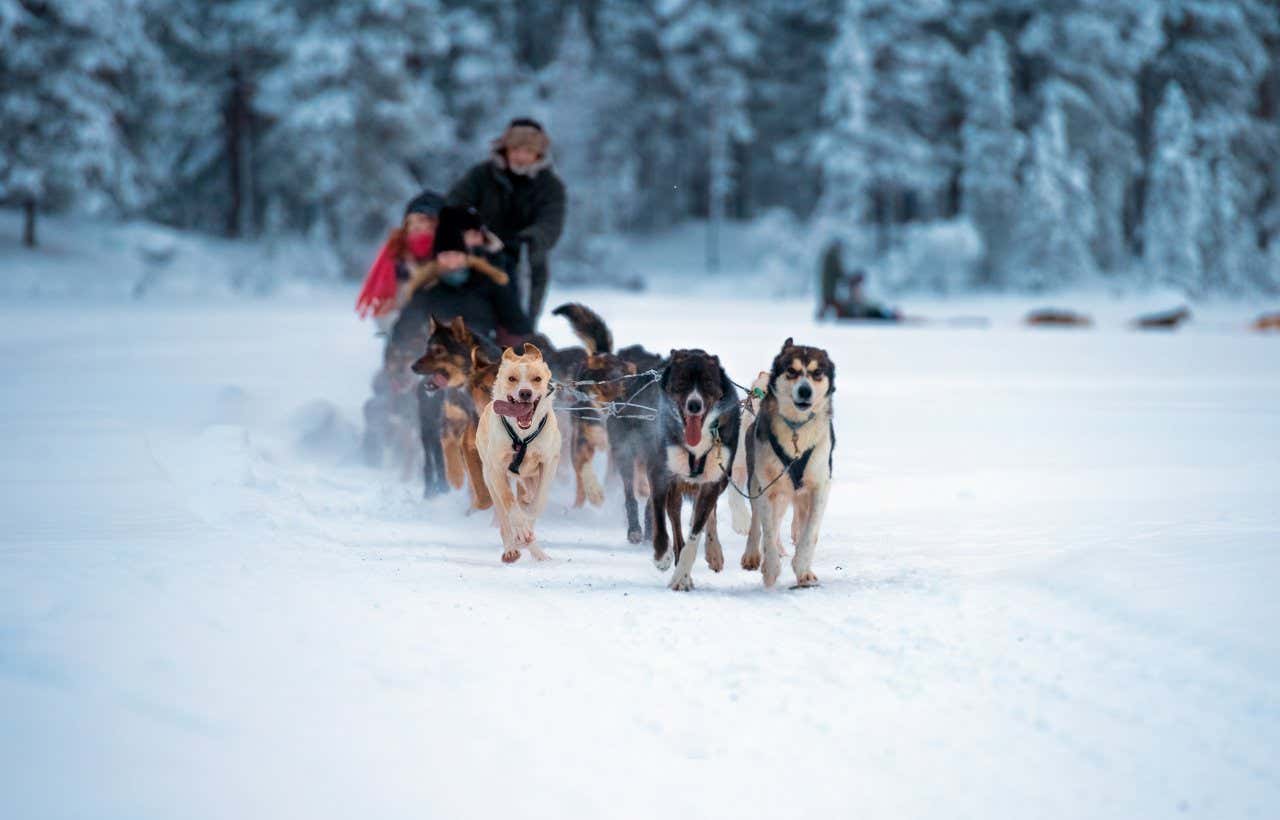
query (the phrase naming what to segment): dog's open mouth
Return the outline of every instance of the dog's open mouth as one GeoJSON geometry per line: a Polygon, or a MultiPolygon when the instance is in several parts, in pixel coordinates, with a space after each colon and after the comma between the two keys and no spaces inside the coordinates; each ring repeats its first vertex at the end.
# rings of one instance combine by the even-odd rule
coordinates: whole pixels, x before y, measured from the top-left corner
{"type": "Polygon", "coordinates": [[[425,373],[424,386],[430,392],[448,387],[448,377],[444,372],[438,371],[425,373]]]}
{"type": "Polygon", "coordinates": [[[702,437],[702,427],[705,414],[686,414],[684,417],[684,438],[687,445],[691,447],[695,447],[699,445],[702,437]]]}
{"type": "Polygon", "coordinates": [[[795,407],[800,410],[807,410],[813,406],[813,402],[809,401],[795,400],[794,403],[795,407]]]}
{"type": "Polygon", "coordinates": [[[515,419],[517,426],[521,429],[528,429],[532,424],[533,418],[540,402],[540,398],[527,402],[519,402],[508,396],[508,400],[494,400],[493,405],[494,411],[500,415],[515,419]]]}

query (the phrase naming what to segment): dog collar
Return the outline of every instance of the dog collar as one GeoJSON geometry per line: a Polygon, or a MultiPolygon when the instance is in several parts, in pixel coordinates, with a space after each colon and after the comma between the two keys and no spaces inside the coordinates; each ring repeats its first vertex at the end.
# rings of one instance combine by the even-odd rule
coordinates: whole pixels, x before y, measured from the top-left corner
{"type": "Polygon", "coordinates": [[[528,438],[521,439],[516,431],[507,420],[505,416],[498,415],[502,424],[511,441],[514,455],[508,469],[512,473],[517,475],[527,452],[528,445],[541,433],[547,422],[548,415],[544,415],[543,419],[528,438]]]}

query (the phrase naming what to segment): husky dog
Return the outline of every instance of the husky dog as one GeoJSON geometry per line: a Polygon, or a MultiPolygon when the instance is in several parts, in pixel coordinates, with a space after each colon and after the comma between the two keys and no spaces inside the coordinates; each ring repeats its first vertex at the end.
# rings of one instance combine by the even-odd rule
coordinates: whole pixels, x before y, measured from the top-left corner
{"type": "Polygon", "coordinates": [[[707,535],[706,560],[711,569],[718,572],[723,568],[723,555],[715,524],[715,505],[727,484],[738,443],[740,409],[734,389],[717,357],[700,350],[673,350],[660,378],[657,394],[658,418],[653,422],[646,461],[649,470],[654,518],[654,561],[664,571],[673,564],[664,512],[669,517],[674,537],[675,568],[669,586],[674,590],[693,589],[691,573],[704,530],[707,535]],[[696,497],[688,546],[684,543],[681,527],[681,511],[685,494],[696,497]]]}
{"type": "Polygon", "coordinates": [[[537,347],[526,342],[520,355],[508,347],[500,360],[491,395],[493,400],[480,412],[476,439],[485,482],[492,498],[503,545],[502,561],[509,563],[518,560],[523,547],[540,561],[548,557],[536,542],[535,523],[545,508],[550,487],[560,459],[561,437],[553,408],[551,371],[537,347]]]}
{"type": "Polygon", "coordinates": [[[749,492],[754,497],[747,546],[741,560],[742,567],[751,571],[761,567],[765,586],[772,586],[780,575],[780,521],[788,506],[794,506],[796,541],[792,565],[798,586],[813,586],[819,582],[811,567],[819,528],[824,512],[830,486],[835,439],[832,415],[835,369],[826,351],[819,348],[795,345],[789,337],[772,364],[767,391],[745,441],[749,492]]]}

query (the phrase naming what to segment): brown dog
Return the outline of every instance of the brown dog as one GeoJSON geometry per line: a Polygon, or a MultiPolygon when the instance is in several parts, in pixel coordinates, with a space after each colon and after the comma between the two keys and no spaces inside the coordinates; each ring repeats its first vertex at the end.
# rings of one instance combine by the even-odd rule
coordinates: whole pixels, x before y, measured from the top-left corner
{"type": "Polygon", "coordinates": [[[484,479],[492,498],[503,544],[502,561],[510,563],[519,559],[521,549],[526,548],[539,561],[548,557],[536,542],[535,523],[545,508],[552,480],[560,459],[561,437],[553,408],[551,371],[538,348],[526,342],[521,355],[509,348],[504,351],[491,392],[492,401],[480,411],[476,442],[482,464],[484,479]]]}

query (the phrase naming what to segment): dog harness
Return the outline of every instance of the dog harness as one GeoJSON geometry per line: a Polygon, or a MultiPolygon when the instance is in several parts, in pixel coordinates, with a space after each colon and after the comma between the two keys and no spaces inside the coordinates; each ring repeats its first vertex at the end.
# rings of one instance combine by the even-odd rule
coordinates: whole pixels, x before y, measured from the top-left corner
{"type": "MultiPolygon", "coordinates": [[[[814,449],[812,447],[792,459],[786,454],[773,432],[771,424],[767,428],[767,436],[770,446],[780,462],[787,465],[786,469],[794,489],[799,490],[803,485],[803,475],[814,449]]],[[[793,449],[798,449],[798,432],[800,428],[814,419],[815,415],[811,412],[807,418],[797,423],[791,421],[782,416],[778,417],[791,429],[793,449]]]]}
{"type": "Polygon", "coordinates": [[[521,465],[527,452],[528,446],[541,433],[547,422],[549,415],[544,415],[542,420],[532,434],[527,438],[521,439],[516,431],[507,420],[505,416],[498,415],[503,427],[511,440],[514,456],[508,468],[511,473],[518,475],[521,465]]]}

